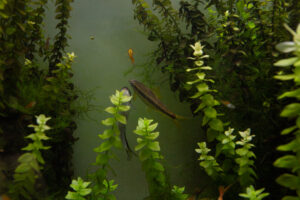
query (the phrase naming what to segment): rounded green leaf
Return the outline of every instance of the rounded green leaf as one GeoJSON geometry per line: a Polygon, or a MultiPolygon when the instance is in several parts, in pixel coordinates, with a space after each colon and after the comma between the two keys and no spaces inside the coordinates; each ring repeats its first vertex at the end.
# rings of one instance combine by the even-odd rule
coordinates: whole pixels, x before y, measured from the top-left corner
{"type": "Polygon", "coordinates": [[[300,103],[293,103],[288,105],[283,109],[283,110],[280,115],[280,116],[285,117],[294,117],[300,115],[300,103]]]}
{"type": "Polygon", "coordinates": [[[217,112],[214,108],[210,107],[208,107],[204,109],[204,114],[209,118],[216,118],[217,114],[217,112]]]}
{"type": "Polygon", "coordinates": [[[212,119],[209,123],[210,128],[211,128],[218,131],[223,131],[224,127],[223,129],[223,122],[221,120],[214,118],[216,119],[212,119]]]}
{"type": "Polygon", "coordinates": [[[153,151],[160,151],[160,147],[158,142],[156,140],[155,142],[151,142],[148,144],[148,148],[152,150],[153,151]]]}
{"type": "Polygon", "coordinates": [[[274,66],[281,67],[286,67],[294,64],[299,58],[297,57],[291,57],[293,58],[282,59],[278,61],[275,63],[274,62],[274,66]]]}

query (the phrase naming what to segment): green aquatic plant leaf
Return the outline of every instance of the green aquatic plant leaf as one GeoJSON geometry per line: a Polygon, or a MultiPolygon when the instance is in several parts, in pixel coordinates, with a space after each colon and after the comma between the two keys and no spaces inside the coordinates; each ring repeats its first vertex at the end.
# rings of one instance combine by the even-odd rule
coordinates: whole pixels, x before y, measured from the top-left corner
{"type": "Polygon", "coordinates": [[[285,117],[295,117],[299,115],[300,115],[300,103],[294,103],[287,105],[283,110],[280,115],[280,116],[285,117]]]}
{"type": "Polygon", "coordinates": [[[87,199],[84,197],[88,195],[93,191],[88,187],[90,184],[90,182],[84,182],[79,176],[77,180],[72,180],[72,182],[70,186],[75,192],[68,191],[68,192],[65,198],[67,199],[74,200],[83,200],[87,199]]]}
{"type": "Polygon", "coordinates": [[[246,193],[243,193],[239,194],[239,196],[250,200],[261,200],[266,197],[269,196],[269,193],[264,193],[262,192],[266,189],[262,188],[258,190],[255,190],[255,189],[251,184],[248,188],[247,186],[246,193]]]}
{"type": "Polygon", "coordinates": [[[293,58],[284,59],[280,60],[275,63],[274,62],[274,66],[281,67],[285,67],[293,65],[293,64],[299,60],[299,58],[297,57],[291,57],[293,58]]]}
{"type": "Polygon", "coordinates": [[[210,128],[211,128],[218,131],[223,131],[224,128],[223,123],[221,120],[217,119],[212,119],[209,123],[210,128]]]}
{"type": "Polygon", "coordinates": [[[217,112],[214,108],[210,107],[207,107],[203,110],[205,115],[210,118],[216,118],[217,116],[217,112]]]}

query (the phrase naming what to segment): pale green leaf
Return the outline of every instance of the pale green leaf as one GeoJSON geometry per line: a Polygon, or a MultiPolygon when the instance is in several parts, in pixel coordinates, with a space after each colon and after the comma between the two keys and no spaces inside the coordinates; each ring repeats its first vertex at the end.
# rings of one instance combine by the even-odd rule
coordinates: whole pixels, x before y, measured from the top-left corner
{"type": "Polygon", "coordinates": [[[212,119],[209,123],[210,128],[211,128],[218,131],[223,131],[223,122],[221,120],[214,118],[216,119],[212,119]]]}
{"type": "Polygon", "coordinates": [[[204,109],[204,114],[209,118],[216,118],[217,114],[217,112],[214,108],[210,107],[208,107],[204,109]]]}
{"type": "Polygon", "coordinates": [[[276,45],[276,49],[279,51],[283,52],[284,53],[288,53],[296,50],[296,46],[294,42],[293,42],[287,41],[289,42],[283,42],[276,45]]]}
{"type": "Polygon", "coordinates": [[[117,112],[115,107],[108,107],[104,110],[107,112],[111,114],[115,114],[117,112]]]}
{"type": "Polygon", "coordinates": [[[274,62],[274,66],[280,67],[284,67],[292,65],[300,58],[296,57],[291,57],[293,58],[282,59],[278,61],[275,63],[274,62]]]}
{"type": "Polygon", "coordinates": [[[154,142],[152,142],[148,143],[148,148],[152,150],[153,151],[160,151],[160,147],[158,142],[156,141],[154,142]]]}
{"type": "Polygon", "coordinates": [[[126,124],[126,117],[122,115],[117,113],[116,115],[115,113],[115,116],[117,120],[118,121],[123,124],[126,124]]]}
{"type": "Polygon", "coordinates": [[[102,124],[108,126],[110,126],[114,124],[115,122],[114,118],[108,118],[104,120],[102,120],[102,124]]]}
{"type": "Polygon", "coordinates": [[[280,115],[280,116],[285,117],[294,117],[299,115],[300,113],[300,103],[294,103],[287,105],[283,110],[280,115]]]}

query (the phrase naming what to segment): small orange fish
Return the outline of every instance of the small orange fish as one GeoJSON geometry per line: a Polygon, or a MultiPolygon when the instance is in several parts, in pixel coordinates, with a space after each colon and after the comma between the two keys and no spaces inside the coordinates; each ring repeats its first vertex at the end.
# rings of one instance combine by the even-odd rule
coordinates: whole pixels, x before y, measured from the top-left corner
{"type": "Polygon", "coordinates": [[[134,60],[135,62],[133,55],[133,51],[130,47],[130,49],[128,49],[128,54],[132,64],[134,64],[134,60]]]}
{"type": "Polygon", "coordinates": [[[225,193],[231,186],[230,184],[229,187],[228,185],[225,189],[224,186],[219,186],[218,191],[219,189],[219,195],[218,200],[223,200],[223,197],[225,193]]]}
{"type": "Polygon", "coordinates": [[[228,108],[233,109],[237,108],[235,106],[235,104],[234,106],[231,102],[227,101],[221,100],[219,101],[228,108]]]}
{"type": "Polygon", "coordinates": [[[35,106],[36,104],[36,102],[34,101],[32,101],[26,105],[25,108],[29,109],[35,106]]]}

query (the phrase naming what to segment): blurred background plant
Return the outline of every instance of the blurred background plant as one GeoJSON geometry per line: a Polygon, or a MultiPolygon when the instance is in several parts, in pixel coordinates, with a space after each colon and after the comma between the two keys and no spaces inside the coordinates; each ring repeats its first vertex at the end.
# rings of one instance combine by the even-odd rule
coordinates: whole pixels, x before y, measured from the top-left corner
{"type": "MultiPolygon", "coordinates": [[[[51,149],[42,152],[44,168],[41,172],[46,184],[47,192],[59,196],[65,195],[69,185],[73,174],[72,160],[72,146],[75,141],[73,133],[76,128],[76,124],[73,119],[77,113],[75,104],[73,103],[77,97],[71,78],[73,74],[71,67],[75,56],[73,53],[65,55],[65,49],[68,44],[68,37],[67,32],[72,0],[56,0],[56,19],[58,23],[56,27],[59,32],[54,38],[44,37],[44,20],[46,8],[48,0],[31,0],[23,1],[5,0],[0,2],[0,103],[0,158],[1,162],[7,163],[7,167],[0,172],[0,177],[9,182],[13,180],[14,167],[18,156],[26,143],[25,139],[31,130],[27,128],[27,124],[32,124],[34,120],[34,116],[43,113],[52,118],[49,125],[53,128],[48,132],[51,136],[51,140],[45,141],[46,146],[51,146],[51,149]]],[[[0,184],[0,193],[7,192],[7,184],[0,184]]],[[[17,197],[14,199],[21,199],[17,197]]]]}

